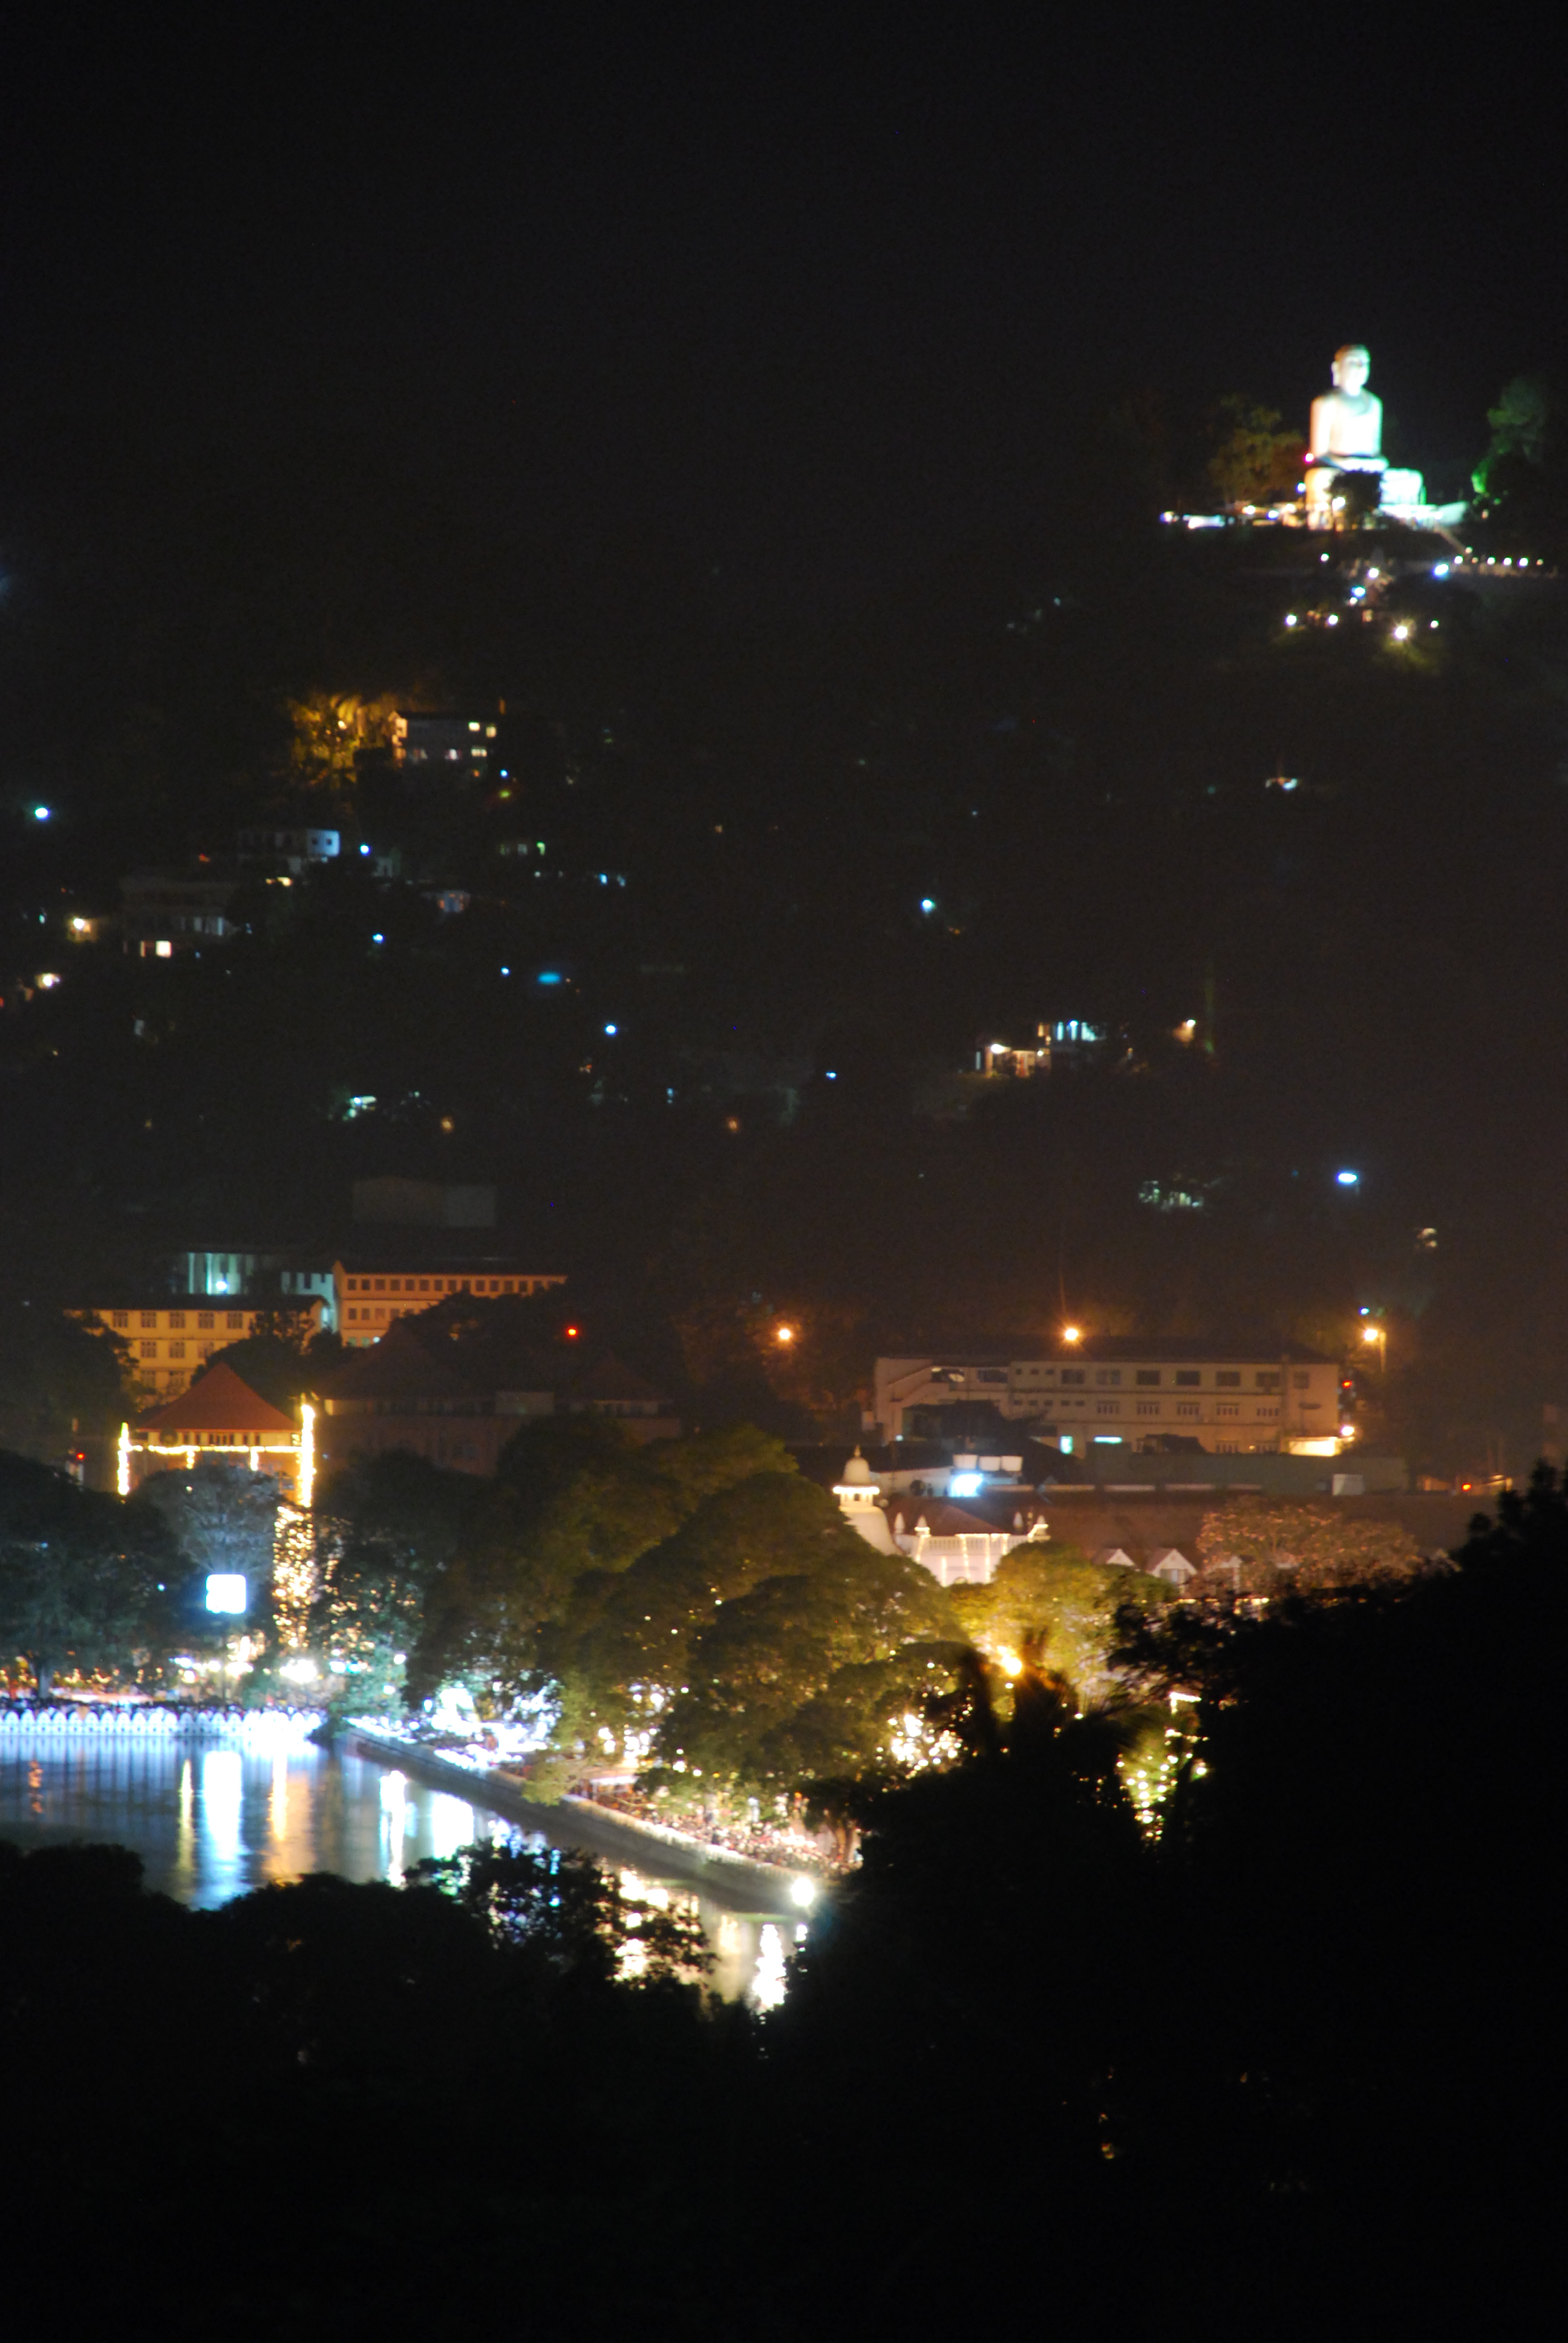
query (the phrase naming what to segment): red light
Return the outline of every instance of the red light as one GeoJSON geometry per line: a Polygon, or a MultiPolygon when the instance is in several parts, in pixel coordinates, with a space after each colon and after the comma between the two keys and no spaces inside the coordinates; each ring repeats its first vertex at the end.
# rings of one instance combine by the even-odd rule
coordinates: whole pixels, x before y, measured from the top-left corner
{"type": "Polygon", "coordinates": [[[569,1339],[577,1339],[580,1330],[575,1325],[568,1325],[564,1330],[566,1337],[569,1339]]]}

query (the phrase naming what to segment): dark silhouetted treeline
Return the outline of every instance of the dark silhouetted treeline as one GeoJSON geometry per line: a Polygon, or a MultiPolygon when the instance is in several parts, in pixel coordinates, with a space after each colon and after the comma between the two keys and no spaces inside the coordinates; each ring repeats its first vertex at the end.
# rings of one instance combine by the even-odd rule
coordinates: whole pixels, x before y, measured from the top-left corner
{"type": "Polygon", "coordinates": [[[486,1855],[459,1895],[314,1879],[195,1914],[141,1892],[133,1857],[101,1848],[0,1856],[0,2057],[10,2125],[11,2298],[69,2312],[95,2268],[120,2309],[155,2306],[163,2332],[315,2338],[373,2332],[686,2335],[699,2322],[769,2338],[1042,2330],[1259,2337],[1512,2331],[1551,2250],[1562,1943],[1554,1881],[1568,1503],[1544,1470],[1446,1569],[1412,1583],[1144,1632],[1145,1672],[1201,1690],[1195,1734],[1159,1841],[1141,1834],[1121,1785],[1116,1721],[1074,1715],[1048,1680],[1025,1674],[1009,1716],[991,1713],[979,1675],[952,1710],[971,1754],[961,1766],[867,1800],[864,1866],[815,1928],[783,2012],[761,2021],[678,1976],[679,1941],[650,1946],[649,1982],[616,1983],[612,1954],[627,1918],[613,1892],[575,1858],[486,1855]]]}

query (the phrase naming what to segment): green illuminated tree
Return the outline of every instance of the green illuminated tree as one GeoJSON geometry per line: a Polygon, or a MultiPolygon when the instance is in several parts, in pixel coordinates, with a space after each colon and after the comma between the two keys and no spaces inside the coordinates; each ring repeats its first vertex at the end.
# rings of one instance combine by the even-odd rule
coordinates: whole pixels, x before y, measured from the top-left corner
{"type": "Polygon", "coordinates": [[[692,1639],[687,1684],[659,1719],[653,1745],[659,1778],[668,1787],[685,1787],[694,1780],[725,1791],[784,1792],[821,1773],[898,1770],[888,1745],[894,1722],[940,1684],[945,1689],[960,1642],[948,1599],[930,1574],[901,1557],[879,1554],[841,1523],[806,1571],[767,1578],[748,1593],[718,1605],[711,1622],[692,1639]],[[844,1674],[867,1669],[885,1672],[879,1677],[844,1674]]]}
{"type": "Polygon", "coordinates": [[[1084,1704],[1103,1701],[1115,1688],[1109,1661],[1119,1638],[1118,1615],[1128,1604],[1146,1613],[1168,1597],[1164,1584],[1140,1573],[1095,1565],[1075,1544],[1052,1541],[1017,1545],[1002,1561],[989,1586],[951,1589],[953,1610],[978,1647],[990,1657],[1025,1660],[1069,1684],[1084,1704]]]}
{"type": "MultiPolygon", "coordinates": [[[[580,1414],[525,1426],[503,1453],[496,1479],[485,1487],[467,1516],[459,1547],[432,1594],[410,1685],[422,1698],[447,1674],[462,1673],[505,1695],[534,1685],[585,1576],[618,1574],[668,1535],[709,1496],[763,1470],[777,1475],[794,1472],[783,1446],[746,1426],[670,1444],[643,1445],[614,1420],[580,1414]]],[[[580,1620],[585,1629],[593,1616],[590,1600],[580,1620]]]]}

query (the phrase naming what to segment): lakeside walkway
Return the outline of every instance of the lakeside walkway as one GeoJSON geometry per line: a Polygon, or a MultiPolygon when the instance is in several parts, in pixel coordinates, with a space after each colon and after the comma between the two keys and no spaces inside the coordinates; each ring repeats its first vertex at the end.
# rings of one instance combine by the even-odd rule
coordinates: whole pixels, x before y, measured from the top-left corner
{"type": "MultiPolygon", "coordinates": [[[[589,1799],[569,1795],[554,1805],[530,1800],[517,1785],[493,1771],[467,1765],[416,1744],[405,1743],[357,1723],[343,1728],[343,1746],[379,1765],[401,1770],[554,1841],[659,1877],[691,1885],[736,1913],[799,1920],[802,1907],[795,1888],[797,1879],[805,1876],[716,1845],[710,1846],[670,1827],[612,1811],[589,1799]]],[[[823,1883],[811,1879],[814,1891],[823,1883]]]]}

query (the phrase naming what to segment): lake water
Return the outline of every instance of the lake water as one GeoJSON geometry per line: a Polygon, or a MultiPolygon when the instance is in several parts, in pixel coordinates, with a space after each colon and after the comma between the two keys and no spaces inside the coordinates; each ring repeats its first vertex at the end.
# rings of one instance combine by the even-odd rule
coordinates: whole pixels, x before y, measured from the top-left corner
{"type": "MultiPolygon", "coordinates": [[[[8,1734],[0,1761],[0,1837],[27,1848],[74,1842],[114,1843],[133,1848],[143,1859],[146,1885],[191,1906],[211,1906],[266,1884],[327,1870],[355,1881],[401,1881],[415,1864],[485,1838],[513,1836],[517,1826],[467,1800],[362,1758],[295,1743],[270,1749],[224,1744],[142,1744],[114,1735],[8,1734]]],[[[712,1983],[722,1993],[771,2006],[781,1996],[783,1960],[797,1932],[790,1924],[731,1908],[705,1891],[620,1866],[621,1882],[633,1895],[689,1909],[699,1916],[718,1958],[712,1983]]],[[[515,1834],[543,1845],[543,1834],[515,1834]]]]}

